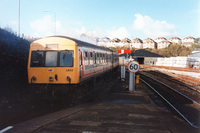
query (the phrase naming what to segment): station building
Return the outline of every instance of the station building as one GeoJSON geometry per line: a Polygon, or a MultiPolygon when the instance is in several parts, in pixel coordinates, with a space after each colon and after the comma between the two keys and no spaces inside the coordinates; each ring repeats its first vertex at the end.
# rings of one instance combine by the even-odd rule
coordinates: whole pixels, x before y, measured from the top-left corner
{"type": "MultiPolygon", "coordinates": [[[[151,63],[153,63],[152,59],[153,61],[154,57],[155,59],[160,57],[164,57],[162,56],[157,54],[143,49],[138,49],[137,51],[136,49],[133,57],[133,59],[139,62],[139,64],[149,64],[151,60],[151,63]]],[[[130,59],[130,55],[128,54],[120,54],[119,57],[125,57],[125,59],[130,59]]]]}

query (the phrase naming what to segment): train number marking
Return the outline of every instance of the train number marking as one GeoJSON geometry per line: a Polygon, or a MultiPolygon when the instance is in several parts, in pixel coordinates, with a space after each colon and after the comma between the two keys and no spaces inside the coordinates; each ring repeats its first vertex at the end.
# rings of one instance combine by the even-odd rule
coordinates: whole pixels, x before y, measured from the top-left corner
{"type": "Polygon", "coordinates": [[[66,69],[67,72],[73,72],[73,69],[66,69]]]}

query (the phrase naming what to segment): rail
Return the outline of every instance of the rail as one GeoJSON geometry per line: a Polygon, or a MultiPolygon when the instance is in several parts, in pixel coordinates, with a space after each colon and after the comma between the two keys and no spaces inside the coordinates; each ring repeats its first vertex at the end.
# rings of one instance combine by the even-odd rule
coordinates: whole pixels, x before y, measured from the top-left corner
{"type": "MultiPolygon", "coordinates": [[[[194,124],[196,123],[192,122],[187,118],[186,119],[186,115],[182,114],[173,104],[168,101],[170,100],[168,100],[154,88],[148,83],[145,81],[143,80],[145,79],[140,78],[140,80],[148,86],[157,94],[169,105],[180,115],[183,119],[193,127],[196,128],[200,128],[199,126],[196,126],[200,124],[194,124]]],[[[169,88],[175,92],[186,98],[196,104],[200,107],[200,104],[192,99],[184,95],[173,88],[158,80],[146,75],[142,74],[143,75],[155,81],[156,81],[165,86],[168,88],[169,88]]],[[[141,75],[141,72],[140,73],[141,75]]]]}
{"type": "MultiPolygon", "coordinates": [[[[189,100],[190,100],[196,104],[200,107],[200,103],[199,103],[196,101],[181,93],[175,89],[162,82],[147,75],[144,76],[146,76],[162,84],[175,92],[181,95],[189,100]]],[[[142,74],[140,71],[139,73],[143,75],[145,74],[142,74]]]]}

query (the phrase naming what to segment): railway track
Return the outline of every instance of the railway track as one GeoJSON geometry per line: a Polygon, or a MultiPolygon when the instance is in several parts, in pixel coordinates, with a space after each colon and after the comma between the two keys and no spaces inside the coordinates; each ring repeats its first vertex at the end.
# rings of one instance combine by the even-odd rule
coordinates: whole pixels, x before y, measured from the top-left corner
{"type": "Polygon", "coordinates": [[[140,79],[156,93],[178,114],[187,122],[192,126],[196,128],[200,128],[199,116],[200,114],[200,103],[185,95],[173,88],[162,82],[158,80],[153,78],[154,77],[149,76],[144,73],[141,72],[139,73],[141,77],[140,79]]]}
{"type": "Polygon", "coordinates": [[[188,85],[187,85],[176,79],[175,78],[174,76],[173,80],[170,76],[163,73],[159,71],[151,70],[148,72],[150,73],[157,76],[161,76],[161,75],[166,77],[162,77],[164,78],[172,81],[173,82],[181,84],[188,87],[199,86],[200,84],[196,82],[189,80],[185,81],[190,84],[188,85]]]}
{"type": "Polygon", "coordinates": [[[189,88],[198,92],[200,92],[200,89],[197,89],[200,85],[199,83],[189,80],[188,80],[181,78],[180,77],[182,76],[173,77],[173,79],[169,76],[161,72],[157,71],[149,71],[149,73],[150,73],[157,76],[161,76],[162,74],[162,77],[173,82],[180,84],[183,86],[185,86],[189,88]],[[188,84],[185,84],[186,83],[188,84]]]}
{"type": "Polygon", "coordinates": [[[187,96],[192,98],[199,103],[200,103],[200,90],[199,86],[193,85],[195,84],[190,84],[180,81],[175,78],[160,72],[154,71],[143,71],[142,73],[150,76],[153,77],[158,80],[162,81],[163,83],[167,84],[175,89],[181,93],[182,93],[187,96]]]}

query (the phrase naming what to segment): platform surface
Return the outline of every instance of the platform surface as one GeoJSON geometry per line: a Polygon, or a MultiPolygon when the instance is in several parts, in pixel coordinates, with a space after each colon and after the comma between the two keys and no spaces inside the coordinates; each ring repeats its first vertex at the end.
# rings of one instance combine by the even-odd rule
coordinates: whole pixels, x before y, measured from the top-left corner
{"type": "Polygon", "coordinates": [[[43,133],[50,132],[54,133],[57,132],[70,132],[87,133],[100,132],[104,133],[107,132],[112,133],[116,132],[123,133],[127,132],[146,133],[150,132],[151,133],[186,133],[190,132],[195,133],[200,131],[192,127],[181,119],[173,115],[169,112],[163,109],[152,102],[149,97],[148,94],[142,91],[136,91],[132,93],[124,92],[114,92],[109,95],[102,98],[104,100],[98,100],[94,102],[82,105],[80,105],[70,108],[38,118],[15,125],[14,125],[12,129],[7,131],[8,132],[20,133],[25,132],[43,133]]]}

